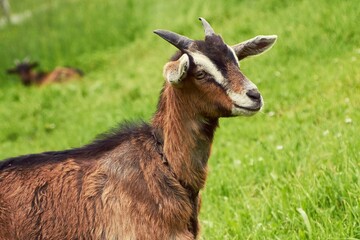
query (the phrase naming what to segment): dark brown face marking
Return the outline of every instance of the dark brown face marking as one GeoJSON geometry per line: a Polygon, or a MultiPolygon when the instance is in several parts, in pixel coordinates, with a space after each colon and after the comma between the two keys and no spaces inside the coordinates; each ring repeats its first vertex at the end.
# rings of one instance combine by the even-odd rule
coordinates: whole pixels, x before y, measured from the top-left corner
{"type": "Polygon", "coordinates": [[[201,52],[201,53],[209,58],[222,74],[223,74],[225,78],[227,74],[227,67],[226,65],[230,62],[238,66],[238,62],[234,55],[234,54],[230,49],[227,44],[225,44],[221,37],[218,35],[212,35],[210,36],[206,36],[205,41],[195,41],[194,44],[194,50],[201,52]]]}

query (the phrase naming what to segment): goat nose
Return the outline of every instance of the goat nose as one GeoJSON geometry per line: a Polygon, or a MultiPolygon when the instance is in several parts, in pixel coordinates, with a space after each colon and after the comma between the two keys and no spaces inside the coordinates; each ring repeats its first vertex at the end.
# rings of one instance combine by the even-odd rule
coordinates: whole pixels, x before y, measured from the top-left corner
{"type": "Polygon", "coordinates": [[[252,90],[248,90],[246,93],[247,96],[251,99],[255,101],[256,101],[260,100],[261,96],[261,95],[257,89],[250,89],[252,90]]]}

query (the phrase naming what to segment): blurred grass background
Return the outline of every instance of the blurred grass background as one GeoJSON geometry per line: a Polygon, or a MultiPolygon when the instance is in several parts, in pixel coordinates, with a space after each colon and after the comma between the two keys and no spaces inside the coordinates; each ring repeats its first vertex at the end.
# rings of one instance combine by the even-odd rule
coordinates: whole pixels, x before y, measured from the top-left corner
{"type": "Polygon", "coordinates": [[[0,26],[0,159],[23,154],[81,146],[124,120],[142,119],[149,120],[155,110],[162,83],[162,67],[176,49],[151,32],[158,28],[168,29],[195,39],[203,39],[203,31],[198,16],[205,17],[230,45],[260,34],[276,34],[280,37],[273,49],[264,55],[243,61],[241,65],[243,71],[260,89],[265,100],[264,111],[253,118],[240,118],[222,119],[214,143],[207,186],[203,192],[203,202],[201,212],[202,231],[201,239],[360,239],[360,141],[359,136],[360,104],[360,5],[358,0],[336,1],[243,0],[215,1],[163,1],[109,0],[103,1],[57,0],[45,1],[23,0],[10,0],[12,15],[18,18],[29,16],[17,24],[0,26]],[[86,75],[82,80],[39,88],[22,86],[18,77],[5,74],[5,70],[13,66],[14,60],[26,57],[40,62],[42,70],[50,70],[57,66],[72,66],[82,69],[86,75]]]}

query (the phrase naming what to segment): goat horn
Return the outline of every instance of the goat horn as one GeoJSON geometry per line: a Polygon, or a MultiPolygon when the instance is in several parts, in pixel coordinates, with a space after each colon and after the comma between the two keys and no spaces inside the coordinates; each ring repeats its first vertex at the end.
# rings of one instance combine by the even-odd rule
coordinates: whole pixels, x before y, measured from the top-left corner
{"type": "Polygon", "coordinates": [[[193,40],[190,39],[184,36],[180,35],[176,33],[165,30],[156,30],[153,32],[173,45],[180,50],[186,50],[193,41],[193,40]]]}
{"type": "Polygon", "coordinates": [[[210,36],[215,34],[215,32],[211,26],[204,18],[200,17],[199,20],[202,22],[205,33],[205,36],[210,36]]]}

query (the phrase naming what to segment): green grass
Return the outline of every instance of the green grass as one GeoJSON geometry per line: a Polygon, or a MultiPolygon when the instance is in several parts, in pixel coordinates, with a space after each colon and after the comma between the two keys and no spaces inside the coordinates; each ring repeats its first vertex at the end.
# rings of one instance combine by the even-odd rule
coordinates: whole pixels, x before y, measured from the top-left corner
{"type": "Polygon", "coordinates": [[[22,154],[80,146],[122,121],[142,118],[149,121],[155,109],[162,82],[162,68],[175,49],[152,33],[152,29],[165,28],[198,39],[203,38],[203,31],[197,17],[204,16],[230,45],[260,34],[277,34],[280,39],[271,51],[261,56],[242,61],[242,70],[260,88],[266,103],[263,112],[252,118],[240,118],[222,119],[216,136],[210,161],[208,182],[204,190],[201,214],[202,230],[201,239],[360,239],[360,67],[360,6],[358,0],[338,1],[293,1],[277,0],[209,1],[205,4],[199,1],[137,1],[95,0],[90,3],[78,0],[52,1],[40,7],[35,0],[26,0],[19,2],[11,2],[13,14],[32,9],[34,15],[21,24],[0,28],[0,159],[22,154]],[[14,60],[27,56],[39,61],[44,69],[50,69],[58,65],[71,65],[83,69],[86,74],[82,81],[40,88],[24,88],[16,77],[4,75],[5,69],[11,67],[14,60]]]}

